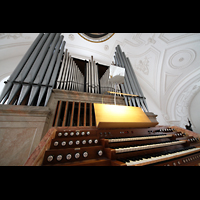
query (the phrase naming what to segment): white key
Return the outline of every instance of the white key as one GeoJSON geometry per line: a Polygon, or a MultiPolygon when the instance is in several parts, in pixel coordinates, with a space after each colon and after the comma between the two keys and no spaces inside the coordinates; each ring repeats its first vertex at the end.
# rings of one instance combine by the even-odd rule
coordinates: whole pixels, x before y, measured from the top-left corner
{"type": "Polygon", "coordinates": [[[146,159],[145,159],[138,161],[133,161],[129,163],[127,161],[126,165],[127,163],[127,166],[132,166],[138,164],[142,164],[143,162],[143,164],[147,163],[147,164],[152,161],[155,161],[160,162],[158,161],[164,158],[169,158],[169,159],[174,156],[176,155],[180,155],[180,156],[186,153],[188,153],[187,156],[190,153],[195,152],[199,152],[200,150],[200,148],[194,148],[192,149],[186,150],[178,152],[168,154],[159,156],[153,157],[146,159]]]}

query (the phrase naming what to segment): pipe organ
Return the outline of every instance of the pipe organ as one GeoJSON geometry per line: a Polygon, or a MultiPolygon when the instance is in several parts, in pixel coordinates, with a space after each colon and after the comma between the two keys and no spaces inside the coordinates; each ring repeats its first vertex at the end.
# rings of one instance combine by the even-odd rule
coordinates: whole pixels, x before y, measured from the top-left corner
{"type": "Polygon", "coordinates": [[[114,56],[115,65],[120,67],[125,68],[124,84],[114,84],[109,81],[110,67],[97,63],[92,56],[89,60],[82,60],[72,57],[69,51],[65,47],[64,37],[59,33],[40,33],[32,44],[7,81],[0,96],[0,103],[16,106],[20,105],[35,106],[48,106],[52,114],[46,123],[50,128],[43,138],[24,165],[64,165],[68,166],[87,165],[132,166],[157,165],[200,165],[200,145],[199,138],[190,135],[167,126],[155,126],[159,123],[151,119],[156,116],[148,111],[147,103],[130,61],[118,44],[114,56]],[[95,103],[101,103],[101,99],[108,90],[118,95],[118,103],[122,105],[120,109],[115,109],[121,105],[108,105],[113,103],[107,94],[107,106],[114,107],[110,113],[113,113],[113,117],[107,117],[108,122],[106,126],[98,126],[97,113],[102,112],[101,119],[105,119],[105,109],[95,110],[95,103]],[[113,122],[119,115],[128,117],[133,116],[132,120],[125,123],[118,117],[121,121],[115,121],[114,127],[109,127],[113,122]],[[57,98],[50,101],[53,98],[52,91],[58,94],[57,98]],[[128,109],[135,115],[127,115],[126,109],[128,109]],[[133,111],[131,110],[140,110],[141,115],[133,111]],[[145,122],[141,123],[141,118],[147,118],[145,122]],[[132,95],[132,97],[127,97],[127,94],[132,95]]]}
{"type": "MultiPolygon", "coordinates": [[[[135,94],[140,97],[127,98],[129,97],[124,96],[125,102],[127,106],[134,106],[141,107],[145,113],[148,109],[146,101],[132,67],[130,61],[121,50],[119,44],[116,48],[115,56],[114,57],[116,65],[125,68],[126,72],[124,84],[114,84],[109,81],[109,74],[110,70],[108,66],[101,67],[100,63],[96,63],[93,57],[84,63],[84,67],[80,71],[80,67],[76,64],[76,59],[73,58],[65,47],[65,42],[61,33],[41,33],[35,40],[14,71],[7,81],[0,98],[1,105],[2,104],[38,106],[47,106],[47,104],[51,95],[52,89],[69,90],[91,93],[102,94],[106,93],[106,91],[111,91],[113,92],[135,94]]],[[[114,95],[120,95],[119,93],[114,95]]]]}

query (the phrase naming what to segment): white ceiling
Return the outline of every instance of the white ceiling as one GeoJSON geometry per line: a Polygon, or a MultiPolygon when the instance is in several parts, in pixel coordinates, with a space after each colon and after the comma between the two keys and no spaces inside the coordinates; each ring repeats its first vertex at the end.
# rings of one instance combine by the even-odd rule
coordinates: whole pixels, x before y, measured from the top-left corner
{"type": "MultiPolygon", "coordinates": [[[[84,59],[90,59],[91,55],[93,55],[95,61],[103,64],[110,65],[114,58],[115,47],[119,44],[131,62],[145,96],[146,96],[149,110],[157,114],[158,114],[158,121],[162,124],[166,123],[170,125],[178,125],[183,127],[187,122],[187,117],[192,118],[191,116],[195,109],[197,100],[192,102],[193,98],[199,97],[200,85],[200,33],[116,33],[107,41],[100,43],[94,43],[84,40],[78,33],[62,33],[66,42],[65,48],[67,48],[72,56],[84,59]]],[[[38,33],[0,33],[0,81],[7,76],[10,75],[35,38],[37,37],[38,33]]],[[[197,125],[192,120],[193,128],[197,131],[197,125]]],[[[199,112],[194,115],[200,117],[199,112]]]]}

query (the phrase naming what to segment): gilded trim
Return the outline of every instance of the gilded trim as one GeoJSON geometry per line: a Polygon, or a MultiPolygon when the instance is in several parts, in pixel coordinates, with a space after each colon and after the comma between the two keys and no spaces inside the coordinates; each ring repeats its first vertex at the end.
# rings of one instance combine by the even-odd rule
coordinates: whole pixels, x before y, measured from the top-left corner
{"type": "Polygon", "coordinates": [[[82,38],[90,42],[97,43],[104,42],[111,38],[115,33],[109,33],[106,35],[99,38],[93,38],[83,33],[78,33],[82,38]]]}

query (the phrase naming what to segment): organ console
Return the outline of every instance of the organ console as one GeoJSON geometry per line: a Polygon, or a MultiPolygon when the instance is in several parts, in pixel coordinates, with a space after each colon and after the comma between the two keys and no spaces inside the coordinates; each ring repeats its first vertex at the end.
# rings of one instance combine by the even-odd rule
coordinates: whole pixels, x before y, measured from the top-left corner
{"type": "Polygon", "coordinates": [[[158,166],[175,166],[200,165],[200,145],[199,138],[187,135],[183,132],[179,132],[167,126],[162,126],[160,127],[138,128],[121,128],[99,129],[95,127],[60,127],[54,128],[55,136],[51,141],[50,148],[46,150],[43,159],[42,165],[47,166],[51,165],[76,166],[151,166],[149,165],[158,166]]]}
{"type": "MultiPolygon", "coordinates": [[[[40,33],[19,63],[14,71],[7,81],[0,97],[0,104],[9,104],[15,106],[23,105],[32,106],[49,106],[49,100],[53,90],[61,90],[61,93],[66,93],[65,98],[68,98],[70,90],[75,92],[77,100],[77,96],[84,96],[84,93],[90,93],[89,98],[82,99],[82,98],[75,102],[74,99],[63,99],[57,98],[57,105],[51,110],[54,115],[51,121],[52,126],[43,138],[24,165],[40,165],[47,166],[51,165],[76,166],[147,166],[151,165],[170,166],[200,165],[200,143],[198,138],[167,126],[155,126],[159,123],[152,119],[153,114],[148,111],[147,103],[129,59],[121,49],[120,45],[117,45],[114,57],[115,63],[118,67],[125,68],[124,84],[114,84],[109,81],[110,67],[95,62],[93,56],[88,60],[83,61],[77,58],[73,58],[65,47],[64,37],[59,33],[40,33]],[[121,96],[125,105],[123,109],[118,105],[106,106],[102,104],[96,107],[96,103],[103,102],[104,93],[109,92],[110,94],[114,93],[121,96]],[[95,107],[108,112],[100,116],[95,107]],[[133,97],[128,99],[127,94],[133,97]],[[110,110],[106,108],[114,107],[110,110]]],[[[47,119],[47,124],[51,122],[47,119]]]]}

